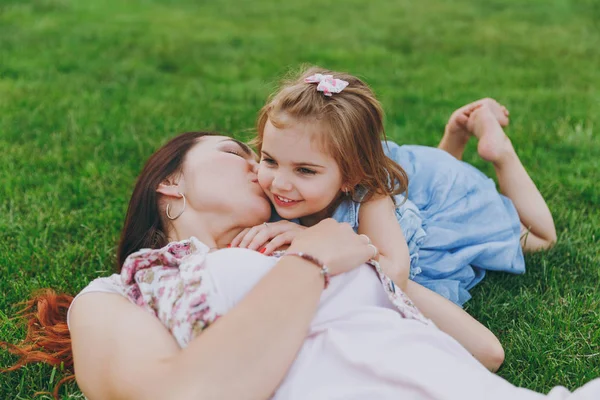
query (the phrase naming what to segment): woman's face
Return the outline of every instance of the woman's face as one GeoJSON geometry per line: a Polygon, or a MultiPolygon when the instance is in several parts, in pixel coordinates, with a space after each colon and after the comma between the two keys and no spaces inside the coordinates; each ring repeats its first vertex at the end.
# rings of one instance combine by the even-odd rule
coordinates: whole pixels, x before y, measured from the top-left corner
{"type": "Polygon", "coordinates": [[[258,183],[257,174],[258,163],[256,154],[246,145],[232,138],[220,136],[204,136],[187,154],[183,167],[182,184],[189,208],[201,212],[228,218],[230,223],[237,226],[250,227],[267,221],[270,217],[271,210],[269,201],[258,183]]]}

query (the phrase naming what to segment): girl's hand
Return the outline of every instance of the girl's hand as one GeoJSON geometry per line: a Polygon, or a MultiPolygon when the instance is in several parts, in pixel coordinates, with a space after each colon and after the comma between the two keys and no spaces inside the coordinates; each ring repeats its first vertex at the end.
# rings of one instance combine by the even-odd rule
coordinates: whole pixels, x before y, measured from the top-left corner
{"type": "Polygon", "coordinates": [[[274,251],[285,245],[291,244],[295,237],[306,228],[298,224],[288,221],[283,220],[271,223],[265,223],[249,228],[244,229],[241,233],[236,236],[231,243],[231,247],[235,247],[246,248],[254,250],[258,250],[265,255],[269,255],[274,251]]]}
{"type": "Polygon", "coordinates": [[[346,223],[339,223],[330,218],[322,221],[317,224],[298,233],[288,251],[293,252],[303,252],[317,258],[330,268],[329,269],[332,276],[349,271],[369,261],[374,255],[373,245],[369,244],[369,238],[365,235],[359,235],[355,233],[350,225],[346,223]]]}

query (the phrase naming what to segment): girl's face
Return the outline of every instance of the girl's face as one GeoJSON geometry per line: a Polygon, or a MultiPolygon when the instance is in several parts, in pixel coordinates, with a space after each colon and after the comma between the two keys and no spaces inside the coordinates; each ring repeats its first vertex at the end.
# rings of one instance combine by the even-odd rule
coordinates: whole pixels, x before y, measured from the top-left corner
{"type": "Polygon", "coordinates": [[[310,225],[328,216],[328,206],[339,197],[342,186],[342,178],[340,169],[334,159],[320,148],[318,138],[320,127],[315,123],[302,124],[289,120],[285,124],[285,128],[278,129],[268,120],[264,129],[258,174],[259,183],[281,217],[287,219],[302,218],[305,225],[310,225]]]}

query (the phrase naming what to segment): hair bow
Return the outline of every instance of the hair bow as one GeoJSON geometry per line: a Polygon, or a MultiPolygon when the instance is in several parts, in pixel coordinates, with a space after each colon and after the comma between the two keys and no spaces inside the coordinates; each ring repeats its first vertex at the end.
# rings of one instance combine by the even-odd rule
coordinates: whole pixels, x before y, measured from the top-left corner
{"type": "Polygon", "coordinates": [[[340,79],[336,79],[331,75],[325,75],[318,73],[305,78],[305,83],[318,83],[317,90],[323,92],[325,96],[332,96],[333,93],[340,93],[344,88],[348,86],[349,82],[340,79]]]}

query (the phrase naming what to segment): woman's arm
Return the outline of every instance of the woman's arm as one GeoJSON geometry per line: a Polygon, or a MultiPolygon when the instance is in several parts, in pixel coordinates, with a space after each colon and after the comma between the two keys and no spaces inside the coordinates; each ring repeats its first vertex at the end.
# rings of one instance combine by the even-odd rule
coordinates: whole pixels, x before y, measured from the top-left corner
{"type": "MultiPolygon", "coordinates": [[[[197,337],[184,349],[180,349],[173,338],[159,320],[120,296],[112,294],[92,293],[80,297],[73,306],[71,314],[71,332],[77,381],[89,400],[106,399],[192,399],[235,398],[264,399],[270,397],[283,378],[304,340],[310,323],[316,310],[323,287],[323,279],[318,268],[301,258],[289,257],[281,260],[251,291],[241,302],[197,337]]],[[[305,251],[323,260],[334,274],[342,273],[364,263],[370,257],[370,250],[349,226],[327,220],[307,230],[296,238],[291,247],[291,251],[305,251]]]]}
{"type": "Polygon", "coordinates": [[[303,261],[290,258],[282,260],[237,306],[202,333],[181,351],[170,334],[155,317],[118,295],[92,293],[82,296],[73,307],[71,317],[71,331],[77,380],[81,388],[90,399],[137,399],[268,398],[286,373],[303,341],[317,306],[324,282],[317,268],[303,261]]]}
{"type": "Polygon", "coordinates": [[[434,322],[438,328],[454,338],[488,369],[494,372],[501,366],[504,360],[504,351],[502,345],[493,333],[462,309],[447,299],[413,281],[408,281],[405,292],[423,314],[434,322]]]}
{"type": "Polygon", "coordinates": [[[410,268],[410,256],[407,244],[401,228],[395,213],[395,206],[392,200],[389,196],[377,196],[361,205],[359,211],[359,222],[358,233],[367,235],[379,251],[379,261],[382,268],[387,275],[404,291],[408,280],[410,268]]]}

